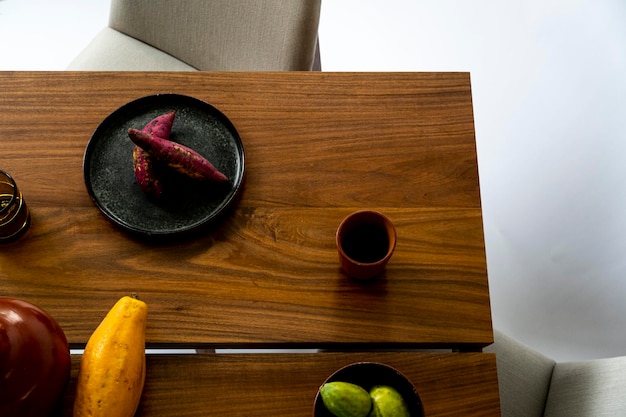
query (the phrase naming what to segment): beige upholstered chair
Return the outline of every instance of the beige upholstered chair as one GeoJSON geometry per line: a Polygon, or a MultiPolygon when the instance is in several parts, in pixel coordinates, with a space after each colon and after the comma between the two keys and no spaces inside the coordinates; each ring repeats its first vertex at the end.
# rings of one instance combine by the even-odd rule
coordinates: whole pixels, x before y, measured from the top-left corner
{"type": "Polygon", "coordinates": [[[496,353],[502,417],[609,417],[626,416],[626,356],[583,361],[565,362],[557,362],[512,338],[496,331],[494,344],[484,350],[496,353]]]}
{"type": "Polygon", "coordinates": [[[112,0],[108,27],[104,28],[80,54],[68,66],[67,70],[153,70],[158,71],[197,70],[215,71],[224,70],[250,70],[289,71],[319,69],[319,51],[317,47],[317,34],[322,0],[112,0]]]}

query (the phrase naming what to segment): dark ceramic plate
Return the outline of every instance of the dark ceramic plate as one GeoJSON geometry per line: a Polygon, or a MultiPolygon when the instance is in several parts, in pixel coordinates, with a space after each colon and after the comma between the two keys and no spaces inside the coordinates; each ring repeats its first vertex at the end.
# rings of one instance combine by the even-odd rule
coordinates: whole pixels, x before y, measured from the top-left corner
{"type": "MultiPolygon", "coordinates": [[[[394,368],[385,364],[373,362],[358,362],[343,367],[338,370],[328,377],[324,382],[342,381],[358,385],[368,391],[373,387],[377,385],[386,385],[395,388],[405,401],[411,417],[423,417],[424,413],[423,406],[419,395],[414,386],[404,375],[394,368]]],[[[334,415],[326,408],[318,391],[315,398],[313,416],[316,417],[334,417],[334,415]]]]}
{"type": "Polygon", "coordinates": [[[189,96],[173,94],[158,94],[137,99],[121,107],[104,119],[94,132],[85,150],[83,168],[87,190],[95,204],[108,219],[123,230],[145,236],[172,236],[190,233],[207,225],[220,216],[235,199],[244,178],[244,152],[242,143],[234,126],[224,114],[209,104],[189,96]],[[164,196],[157,201],[152,200],[140,189],[134,174],[132,154],[134,146],[128,136],[128,129],[132,127],[142,129],[151,119],[173,110],[177,111],[169,139],[192,148],[210,161],[230,179],[227,183],[200,182],[170,171],[163,175],[164,185],[164,196]]]}

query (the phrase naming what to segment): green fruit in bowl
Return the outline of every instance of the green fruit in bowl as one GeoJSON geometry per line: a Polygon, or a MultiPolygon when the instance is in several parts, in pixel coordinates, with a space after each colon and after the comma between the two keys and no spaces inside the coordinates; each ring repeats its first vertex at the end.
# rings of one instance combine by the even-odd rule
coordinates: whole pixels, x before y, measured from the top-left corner
{"type": "Polygon", "coordinates": [[[399,392],[390,386],[376,386],[371,389],[369,393],[372,403],[372,409],[368,417],[410,417],[407,405],[399,392]]]}
{"type": "Polygon", "coordinates": [[[337,381],[325,383],[320,389],[320,395],[325,406],[331,413],[338,417],[367,417],[372,407],[372,401],[369,393],[363,388],[357,385],[345,382],[337,381]]]}

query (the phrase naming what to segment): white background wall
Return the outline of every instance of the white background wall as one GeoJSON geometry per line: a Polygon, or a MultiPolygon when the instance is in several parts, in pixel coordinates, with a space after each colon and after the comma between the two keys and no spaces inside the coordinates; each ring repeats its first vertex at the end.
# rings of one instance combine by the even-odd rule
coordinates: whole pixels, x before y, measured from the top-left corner
{"type": "MultiPolygon", "coordinates": [[[[324,71],[467,71],[471,73],[494,325],[557,360],[579,359],[626,355],[626,4],[625,0],[529,0],[521,1],[473,0],[323,0],[320,30],[324,71]]],[[[62,70],[107,22],[109,0],[0,0],[0,70],[62,70]]]]}

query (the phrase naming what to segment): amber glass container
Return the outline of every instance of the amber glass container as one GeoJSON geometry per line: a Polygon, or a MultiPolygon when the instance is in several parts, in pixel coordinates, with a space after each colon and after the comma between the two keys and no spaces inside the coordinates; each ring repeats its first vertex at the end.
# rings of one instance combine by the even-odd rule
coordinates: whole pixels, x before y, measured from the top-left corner
{"type": "Polygon", "coordinates": [[[22,235],[28,228],[30,224],[30,214],[25,201],[13,178],[7,172],[0,170],[0,243],[5,243],[13,241],[22,235]]]}

